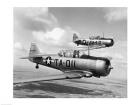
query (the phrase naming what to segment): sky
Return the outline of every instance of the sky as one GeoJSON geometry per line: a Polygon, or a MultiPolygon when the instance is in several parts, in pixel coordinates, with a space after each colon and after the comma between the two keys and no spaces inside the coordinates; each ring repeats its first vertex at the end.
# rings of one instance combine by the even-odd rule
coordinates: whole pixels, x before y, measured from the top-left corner
{"type": "Polygon", "coordinates": [[[14,48],[14,65],[22,66],[25,65],[29,67],[35,66],[35,64],[31,63],[31,62],[19,59],[19,58],[24,56],[28,56],[28,52],[30,47],[31,42],[35,42],[43,52],[48,53],[58,53],[59,49],[71,48],[75,46],[77,46],[72,43],[72,39],[73,33],[77,33],[79,37],[83,38],[87,38],[92,35],[98,35],[102,36],[102,33],[104,33],[104,36],[109,38],[113,38],[115,42],[114,46],[109,48],[105,48],[91,51],[91,55],[96,56],[108,56],[112,57],[112,65],[114,68],[109,76],[110,77],[122,79],[127,79],[127,8],[121,7],[114,7],[116,8],[110,7],[111,8],[103,7],[49,7],[16,7],[14,8],[13,9],[13,15],[14,19],[13,21],[14,25],[13,34],[14,39],[13,41],[14,45],[13,50],[14,48]]]}

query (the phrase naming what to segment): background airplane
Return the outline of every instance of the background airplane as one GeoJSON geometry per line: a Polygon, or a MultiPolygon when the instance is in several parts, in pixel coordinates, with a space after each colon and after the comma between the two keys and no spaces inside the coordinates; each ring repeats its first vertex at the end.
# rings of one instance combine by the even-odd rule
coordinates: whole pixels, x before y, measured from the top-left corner
{"type": "MultiPolygon", "coordinates": [[[[40,68],[39,67],[39,65],[41,65],[49,67],[56,69],[57,69],[63,72],[63,74],[62,75],[58,75],[53,77],[46,77],[42,78],[34,79],[19,81],[15,81],[14,84],[29,82],[44,81],[51,80],[68,79],[72,79],[86,77],[93,77],[91,76],[98,77],[110,75],[109,74],[112,68],[111,64],[109,59],[104,57],[96,57],[88,55],[76,55],[78,54],[75,49],[70,55],[68,54],[61,53],[57,54],[44,54],[40,53],[40,52],[36,44],[32,42],[30,50],[29,55],[28,57],[23,57],[20,59],[27,59],[32,62],[36,64],[36,69],[40,68]]],[[[69,53],[68,51],[67,53],[69,53]]]]}
{"type": "Polygon", "coordinates": [[[98,36],[94,37],[96,36],[89,37],[89,39],[79,39],[77,35],[74,33],[73,36],[73,41],[76,45],[77,43],[77,47],[79,45],[83,45],[96,48],[97,50],[97,48],[101,48],[110,47],[114,45],[114,40],[111,38],[106,38],[98,36]]]}

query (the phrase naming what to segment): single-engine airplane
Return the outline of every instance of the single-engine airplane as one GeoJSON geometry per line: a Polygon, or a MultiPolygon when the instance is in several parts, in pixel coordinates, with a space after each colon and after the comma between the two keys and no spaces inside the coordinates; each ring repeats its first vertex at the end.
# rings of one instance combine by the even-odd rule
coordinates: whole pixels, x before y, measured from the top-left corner
{"type": "Polygon", "coordinates": [[[114,45],[114,40],[111,38],[106,38],[98,36],[93,36],[88,38],[90,39],[79,39],[76,33],[74,33],[73,36],[73,41],[76,45],[77,43],[77,47],[79,45],[83,45],[96,48],[96,49],[101,48],[110,47],[114,45]]]}
{"type": "Polygon", "coordinates": [[[111,66],[110,59],[105,57],[96,57],[84,54],[82,55],[80,55],[78,50],[65,51],[61,51],[57,54],[42,54],[39,50],[36,44],[32,42],[29,54],[29,56],[20,58],[23,59],[27,59],[32,62],[36,64],[35,68],[38,69],[39,69],[39,65],[41,65],[56,69],[57,69],[63,72],[63,74],[57,76],[34,79],[15,81],[14,84],[22,83],[33,82],[45,81],[52,80],[68,79],[72,79],[85,77],[88,78],[93,76],[96,77],[106,76],[109,75],[110,71],[114,68],[111,66]]]}

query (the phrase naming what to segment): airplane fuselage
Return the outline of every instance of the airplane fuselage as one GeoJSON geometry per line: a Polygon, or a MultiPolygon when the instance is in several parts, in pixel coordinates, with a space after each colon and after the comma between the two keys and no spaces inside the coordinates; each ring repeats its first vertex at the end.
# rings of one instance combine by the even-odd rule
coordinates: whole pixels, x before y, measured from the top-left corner
{"type": "Polygon", "coordinates": [[[46,66],[53,68],[58,69],[64,72],[67,71],[81,70],[85,71],[89,71],[93,73],[93,75],[98,77],[103,76],[107,76],[110,72],[110,61],[106,58],[96,57],[92,57],[86,58],[88,57],[84,58],[86,57],[80,58],[68,58],[64,57],[50,56],[45,56],[47,57],[42,57],[30,58],[29,60],[37,64],[43,65],[46,66]]]}
{"type": "Polygon", "coordinates": [[[78,39],[73,42],[76,43],[78,45],[84,45],[89,46],[87,45],[91,46],[98,45],[98,46],[105,45],[107,47],[113,46],[114,42],[113,39],[109,38],[102,38],[98,39],[91,39],[93,40],[89,39],[78,39]]]}

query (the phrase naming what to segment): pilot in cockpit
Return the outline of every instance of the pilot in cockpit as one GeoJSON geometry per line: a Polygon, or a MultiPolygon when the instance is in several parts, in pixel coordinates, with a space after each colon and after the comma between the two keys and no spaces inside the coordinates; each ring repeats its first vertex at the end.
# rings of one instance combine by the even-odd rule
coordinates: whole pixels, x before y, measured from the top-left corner
{"type": "Polygon", "coordinates": [[[73,58],[79,58],[80,52],[79,50],[74,50],[73,53],[73,58]]]}
{"type": "Polygon", "coordinates": [[[90,36],[89,39],[93,40],[94,39],[100,39],[100,36],[90,36]]]}
{"type": "Polygon", "coordinates": [[[62,50],[57,54],[61,57],[68,57],[79,58],[80,56],[80,51],[78,50],[68,51],[62,50]]]}

